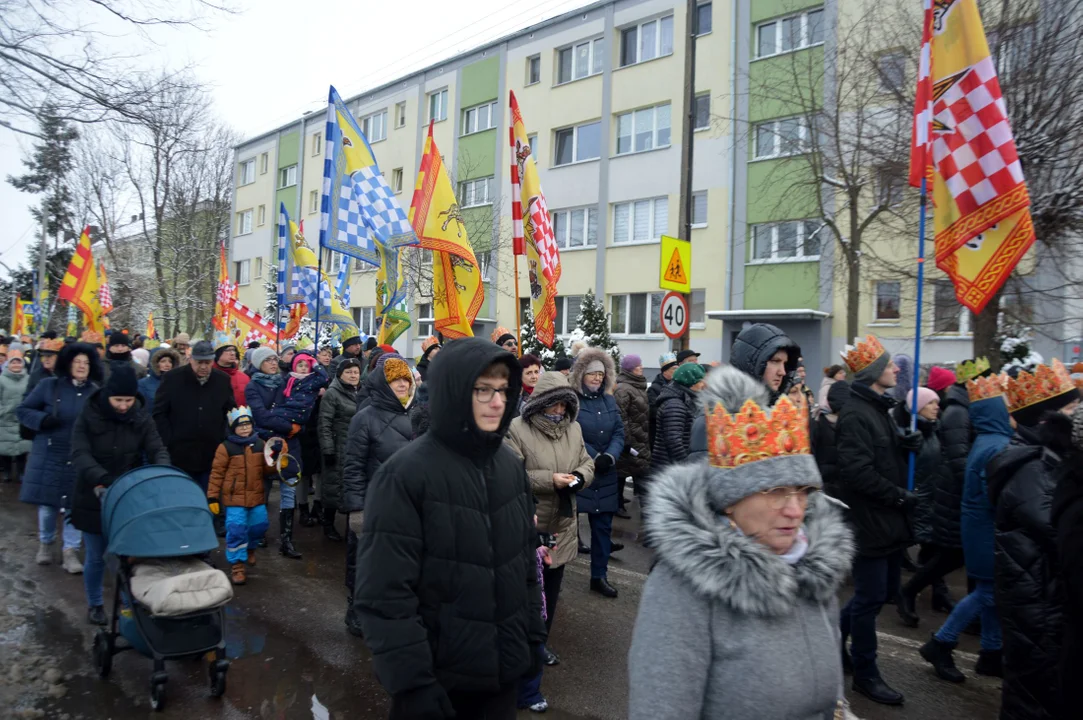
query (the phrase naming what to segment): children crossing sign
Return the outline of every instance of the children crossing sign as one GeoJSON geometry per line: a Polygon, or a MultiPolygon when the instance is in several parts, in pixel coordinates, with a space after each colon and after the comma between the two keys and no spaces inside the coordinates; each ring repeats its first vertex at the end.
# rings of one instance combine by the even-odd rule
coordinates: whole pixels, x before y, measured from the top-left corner
{"type": "Polygon", "coordinates": [[[685,293],[691,293],[691,243],[678,238],[662,235],[661,240],[660,271],[659,288],[685,293]]]}

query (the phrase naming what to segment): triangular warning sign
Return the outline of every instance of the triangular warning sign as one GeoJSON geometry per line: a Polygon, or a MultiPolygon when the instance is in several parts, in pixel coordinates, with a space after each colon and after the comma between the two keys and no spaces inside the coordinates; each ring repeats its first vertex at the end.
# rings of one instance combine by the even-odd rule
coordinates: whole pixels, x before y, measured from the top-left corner
{"type": "Polygon", "coordinates": [[[663,279],[665,281],[685,285],[689,282],[682,264],[679,249],[675,247],[666,269],[663,279]]]}

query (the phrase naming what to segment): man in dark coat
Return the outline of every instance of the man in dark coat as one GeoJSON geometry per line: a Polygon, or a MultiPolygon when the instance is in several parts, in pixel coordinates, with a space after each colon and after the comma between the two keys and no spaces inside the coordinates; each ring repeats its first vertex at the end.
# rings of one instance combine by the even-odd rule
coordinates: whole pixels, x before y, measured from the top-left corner
{"type": "Polygon", "coordinates": [[[165,374],[155,396],[153,415],[160,436],[176,466],[191,475],[205,493],[208,484],[210,471],[218,445],[225,440],[227,433],[226,414],[237,405],[229,376],[212,368],[216,354],[210,342],[200,341],[193,346],[188,363],[165,374]]]}
{"type": "Polygon", "coordinates": [[[1060,560],[1060,579],[1063,584],[1065,613],[1064,638],[1060,665],[1061,707],[1070,707],[1076,702],[1073,685],[1083,674],[1083,410],[1078,409],[1073,413],[1072,430],[1072,449],[1061,466],[1053,498],[1052,521],[1057,534],[1057,553],[1060,560]]]}
{"type": "Polygon", "coordinates": [[[887,599],[895,597],[899,589],[902,552],[913,541],[908,512],[916,503],[916,497],[907,490],[907,453],[920,442],[920,432],[903,437],[889,414],[896,402],[886,392],[896,384],[896,369],[890,355],[875,338],[870,336],[844,356],[853,376],[850,401],[842,410],[837,425],[837,448],[840,471],[839,488],[841,500],[849,506],[848,518],[855,531],[858,553],[853,564],[854,595],[842,610],[840,624],[843,643],[844,665],[851,661],[846,650],[847,638],[852,638],[853,689],[880,704],[898,705],[904,701],[903,695],[887,685],[881,677],[877,665],[876,619],[887,599]]]}
{"type": "Polygon", "coordinates": [[[798,366],[801,355],[800,347],[776,326],[765,323],[756,323],[742,330],[736,338],[730,353],[730,363],[737,369],[764,383],[770,392],[772,404],[788,389],[786,385],[798,366]]]}
{"type": "Polygon", "coordinates": [[[679,365],[676,354],[672,352],[666,352],[660,356],[659,361],[661,370],[651,383],[647,391],[649,411],[649,421],[650,443],[653,448],[656,425],[657,402],[663,390],[672,382],[672,378],[679,365]]]}
{"type": "Polygon", "coordinates": [[[366,495],[364,524],[358,550],[355,602],[377,678],[392,697],[391,720],[414,718],[514,718],[517,681],[540,671],[545,632],[536,558],[537,535],[533,523],[534,504],[523,462],[503,442],[518,401],[522,372],[514,355],[486,340],[466,338],[449,344],[429,370],[431,425],[428,432],[384,462],[371,482],[366,495]]]}
{"type": "Polygon", "coordinates": [[[348,359],[354,359],[361,363],[361,359],[363,344],[360,336],[355,336],[346,338],[342,341],[342,353],[332,359],[328,369],[329,376],[333,378],[338,377],[337,371],[342,362],[348,359]]]}
{"type": "Polygon", "coordinates": [[[108,381],[113,369],[119,365],[125,365],[132,368],[138,380],[146,376],[147,369],[135,361],[132,356],[131,340],[128,334],[124,332],[114,332],[108,336],[105,360],[103,364],[104,380],[108,381]]]}

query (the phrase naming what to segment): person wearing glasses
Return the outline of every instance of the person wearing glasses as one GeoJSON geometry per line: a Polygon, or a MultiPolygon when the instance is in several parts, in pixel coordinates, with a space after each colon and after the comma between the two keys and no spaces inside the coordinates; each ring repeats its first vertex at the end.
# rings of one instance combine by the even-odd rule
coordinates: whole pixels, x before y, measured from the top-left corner
{"type": "Polygon", "coordinates": [[[837,590],[849,571],[855,544],[841,512],[821,491],[822,482],[810,449],[807,414],[784,397],[771,408],[771,394],[761,382],[728,365],[712,372],[700,397],[709,420],[707,458],[668,466],[651,481],[651,512],[646,523],[658,558],[643,589],[628,658],[630,720],[686,720],[693,717],[756,720],[763,718],[843,718],[846,712],[839,649],[837,590]]]}
{"type": "Polygon", "coordinates": [[[491,335],[491,339],[500,347],[518,356],[517,348],[518,344],[515,335],[511,334],[505,327],[498,327],[491,335]]]}
{"type": "Polygon", "coordinates": [[[515,718],[519,678],[539,675],[546,636],[536,550],[538,542],[530,480],[520,457],[504,443],[519,398],[522,372],[516,356],[481,338],[463,338],[448,344],[427,372],[431,421],[428,431],[386,460],[369,480],[358,547],[353,606],[369,648],[376,677],[391,696],[390,719],[515,718]]]}

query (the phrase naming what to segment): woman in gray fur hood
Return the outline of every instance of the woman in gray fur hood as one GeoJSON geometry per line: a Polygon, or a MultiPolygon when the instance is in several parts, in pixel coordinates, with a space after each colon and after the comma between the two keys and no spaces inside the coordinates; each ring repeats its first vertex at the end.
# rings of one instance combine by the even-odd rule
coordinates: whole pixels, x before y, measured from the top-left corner
{"type": "Polygon", "coordinates": [[[734,424],[722,443],[718,426],[708,425],[708,453],[703,459],[669,467],[653,481],[648,530],[656,546],[658,561],[644,587],[629,654],[629,720],[685,720],[724,718],[728,720],[827,720],[846,717],[836,591],[849,570],[854,549],[852,536],[838,508],[819,491],[823,484],[808,446],[807,412],[784,399],[768,412],[769,397],[763,385],[733,368],[723,367],[711,373],[701,399],[709,416],[720,403],[734,424]],[[744,406],[751,399],[771,417],[771,426],[749,422],[758,409],[744,406]],[[779,442],[755,445],[774,432],[779,442]],[[734,438],[747,438],[744,449],[734,438]]]}

